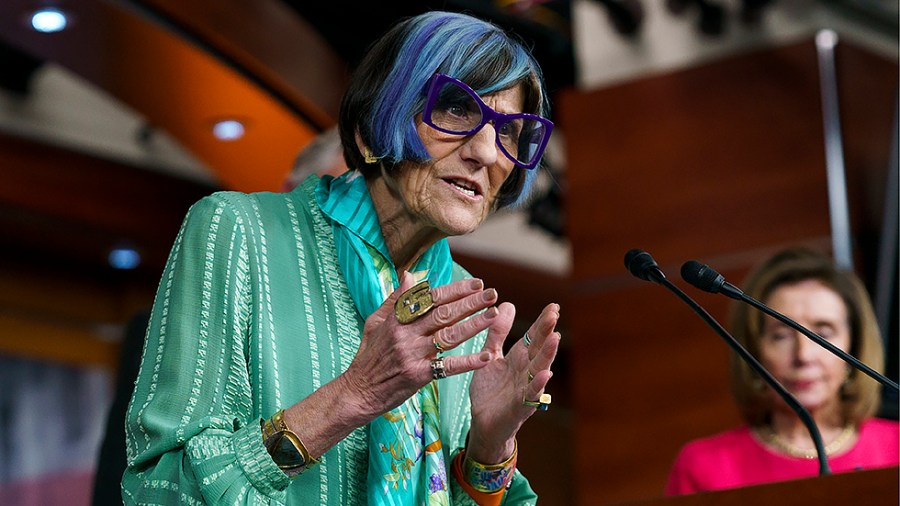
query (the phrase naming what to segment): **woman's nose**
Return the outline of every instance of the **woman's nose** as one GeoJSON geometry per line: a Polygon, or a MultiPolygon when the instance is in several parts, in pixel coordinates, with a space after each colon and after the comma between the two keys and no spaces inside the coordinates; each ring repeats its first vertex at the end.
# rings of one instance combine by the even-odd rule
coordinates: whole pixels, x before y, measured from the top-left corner
{"type": "Polygon", "coordinates": [[[795,356],[798,361],[803,362],[807,362],[813,359],[813,358],[819,350],[818,345],[808,338],[800,333],[796,333],[794,337],[795,341],[795,356]]]}
{"type": "Polygon", "coordinates": [[[487,123],[477,132],[471,135],[462,148],[463,150],[462,155],[464,159],[475,161],[480,166],[488,166],[492,165],[497,161],[497,157],[502,155],[498,151],[498,147],[496,143],[496,132],[492,123],[487,123]]]}

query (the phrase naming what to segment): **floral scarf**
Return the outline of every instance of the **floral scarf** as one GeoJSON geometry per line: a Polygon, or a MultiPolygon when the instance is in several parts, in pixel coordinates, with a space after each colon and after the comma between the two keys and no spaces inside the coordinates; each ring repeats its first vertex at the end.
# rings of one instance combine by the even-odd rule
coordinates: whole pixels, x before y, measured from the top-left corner
{"type": "MultiPolygon", "coordinates": [[[[440,437],[437,381],[432,381],[401,405],[369,423],[369,463],[367,483],[368,503],[372,505],[449,505],[448,481],[440,437]]],[[[318,205],[331,222],[340,266],[359,314],[365,321],[399,285],[398,275],[387,248],[373,203],[362,175],[355,170],[336,178],[324,176],[315,190],[318,205]]],[[[447,240],[441,240],[428,249],[414,266],[413,273],[417,282],[427,277],[432,287],[448,284],[451,279],[452,261],[447,240]]]]}

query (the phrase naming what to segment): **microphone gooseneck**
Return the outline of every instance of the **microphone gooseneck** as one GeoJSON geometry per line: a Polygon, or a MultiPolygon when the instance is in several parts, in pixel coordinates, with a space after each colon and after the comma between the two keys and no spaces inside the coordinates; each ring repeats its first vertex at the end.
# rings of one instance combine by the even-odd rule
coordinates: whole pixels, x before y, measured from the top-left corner
{"type": "Polygon", "coordinates": [[[820,433],[811,415],[794,396],[769,373],[755,357],[751,354],[702,307],[679,288],[668,280],[648,253],[640,250],[630,250],[625,258],[626,266],[632,274],[641,279],[655,282],[665,287],[683,301],[735,351],[785,402],[798,416],[806,427],[815,445],[819,467],[819,475],[823,476],[831,474],[823,441],[820,433]],[[639,262],[643,265],[647,265],[651,262],[660,275],[659,279],[646,279],[632,269],[632,263],[640,253],[647,257],[639,262]]]}
{"type": "Polygon", "coordinates": [[[682,265],[681,272],[682,277],[685,281],[699,289],[712,293],[721,293],[729,297],[749,304],[766,314],[775,318],[803,334],[827,350],[888,388],[898,391],[898,384],[874,370],[856,358],[790,318],[745,294],[739,289],[726,281],[722,275],[709,266],[691,259],[682,265]]]}

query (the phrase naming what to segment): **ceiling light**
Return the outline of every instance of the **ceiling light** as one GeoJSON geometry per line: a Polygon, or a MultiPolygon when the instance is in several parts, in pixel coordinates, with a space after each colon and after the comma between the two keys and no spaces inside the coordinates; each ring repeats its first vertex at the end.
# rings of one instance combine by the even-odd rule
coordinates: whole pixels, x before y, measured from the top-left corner
{"type": "Polygon", "coordinates": [[[244,136],[245,128],[242,122],[235,120],[223,120],[215,123],[213,127],[213,133],[218,140],[227,141],[231,141],[239,139],[244,136]]]}
{"type": "Polygon", "coordinates": [[[108,260],[110,266],[116,269],[123,270],[129,270],[134,269],[140,265],[141,261],[141,256],[135,249],[128,247],[117,247],[109,251],[108,260]]]}
{"type": "Polygon", "coordinates": [[[52,33],[61,31],[67,27],[67,18],[65,13],[55,8],[46,8],[33,12],[31,19],[31,24],[34,30],[44,33],[52,33]]]}

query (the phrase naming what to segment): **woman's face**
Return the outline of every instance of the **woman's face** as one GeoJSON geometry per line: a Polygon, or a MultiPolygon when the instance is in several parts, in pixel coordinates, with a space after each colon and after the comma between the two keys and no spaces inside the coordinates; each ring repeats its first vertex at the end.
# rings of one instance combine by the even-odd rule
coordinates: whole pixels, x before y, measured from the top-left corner
{"type": "MultiPolygon", "coordinates": [[[[418,134],[432,159],[422,164],[414,163],[399,164],[387,182],[400,197],[407,212],[419,223],[437,229],[445,236],[466,234],[476,229],[493,209],[500,188],[513,170],[521,170],[498,149],[494,126],[489,123],[475,134],[464,136],[441,133],[416,118],[418,134]]],[[[523,110],[523,96],[521,85],[481,97],[488,106],[501,113],[517,113],[523,110]]]]}
{"type": "MultiPolygon", "coordinates": [[[[770,317],[766,317],[760,342],[761,362],[798,400],[806,408],[811,411],[838,406],[840,389],[847,376],[848,366],[839,358],[800,333],[770,317]]],[[[823,337],[836,347],[848,352],[851,342],[847,309],[841,297],[833,290],[817,280],[806,280],[795,283],[783,285],[775,289],[764,303],[823,337]]]]}

